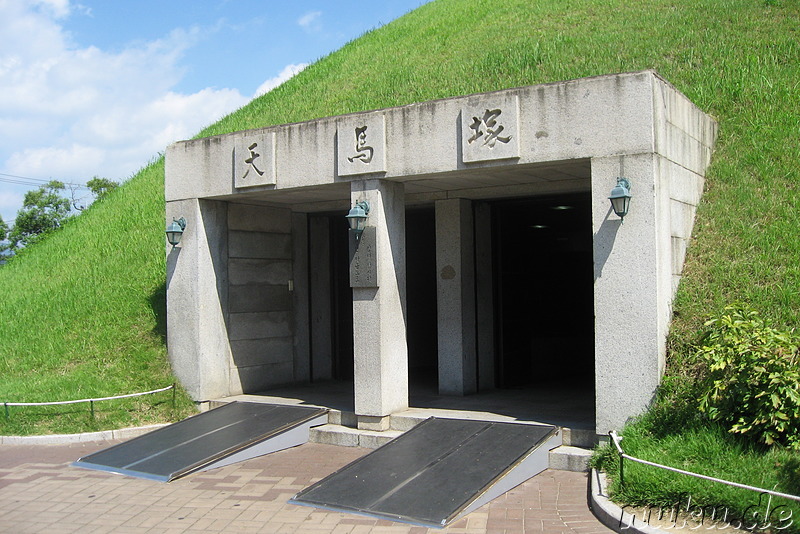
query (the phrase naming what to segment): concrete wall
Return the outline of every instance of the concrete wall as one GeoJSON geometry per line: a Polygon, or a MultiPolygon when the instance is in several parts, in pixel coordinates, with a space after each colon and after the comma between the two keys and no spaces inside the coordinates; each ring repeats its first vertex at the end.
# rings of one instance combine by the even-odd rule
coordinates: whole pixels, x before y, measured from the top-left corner
{"type": "Polygon", "coordinates": [[[595,365],[596,428],[599,435],[620,428],[628,418],[641,412],[650,402],[661,377],[659,362],[662,356],[665,340],[660,337],[659,269],[661,260],[655,224],[658,218],[657,181],[652,153],[633,156],[613,156],[592,159],[592,215],[594,239],[595,365]],[[629,214],[623,223],[614,215],[607,197],[616,183],[616,175],[632,178],[632,200],[629,214]]]}
{"type": "Polygon", "coordinates": [[[228,257],[227,202],[194,199],[168,203],[166,209],[167,220],[171,222],[172,218],[186,217],[187,224],[180,246],[173,248],[167,245],[167,343],[172,369],[191,397],[199,401],[224,396],[229,393],[230,355],[227,320],[228,286],[227,261],[228,257]]]}
{"type": "Polygon", "coordinates": [[[229,333],[231,351],[230,392],[235,393],[260,391],[270,386],[294,382],[294,331],[292,323],[292,296],[289,284],[293,278],[291,220],[291,210],[230,203],[228,207],[228,263],[229,285],[228,291],[229,333]]]}
{"type": "MultiPolygon", "coordinates": [[[[295,365],[294,305],[290,282],[293,278],[292,215],[289,210],[205,200],[169,202],[167,208],[168,219],[183,216],[188,220],[181,244],[167,252],[168,347],[173,370],[192,398],[199,401],[247,392],[256,392],[271,386],[304,380],[303,367],[295,365]]],[[[302,361],[303,343],[296,349],[302,361]]]]}
{"type": "Polygon", "coordinates": [[[653,84],[652,115],[653,127],[652,150],[639,153],[592,158],[592,186],[595,276],[595,367],[597,432],[602,435],[613,429],[619,429],[629,418],[638,414],[651,402],[664,371],[666,358],[666,340],[672,314],[672,302],[679,283],[684,260],[690,241],[695,212],[703,190],[705,169],[709,166],[718,125],[669,84],[653,84]],[[607,196],[614,185],[616,176],[623,176],[631,180],[633,197],[629,214],[623,224],[612,214],[607,196]]]}

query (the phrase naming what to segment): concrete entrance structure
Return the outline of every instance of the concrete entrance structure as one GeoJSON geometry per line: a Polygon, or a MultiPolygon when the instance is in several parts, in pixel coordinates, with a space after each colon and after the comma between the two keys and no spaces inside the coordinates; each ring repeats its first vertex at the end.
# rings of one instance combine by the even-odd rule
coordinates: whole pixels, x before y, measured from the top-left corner
{"type": "MultiPolygon", "coordinates": [[[[166,150],[166,220],[183,216],[188,222],[181,245],[167,251],[168,346],[173,369],[193,398],[199,401],[289,384],[341,378],[352,362],[357,423],[367,429],[385,429],[387,416],[408,407],[409,361],[417,365],[418,353],[409,353],[407,339],[428,336],[437,339],[433,367],[441,394],[463,395],[493,387],[532,359],[565,376],[583,365],[594,377],[597,434],[617,428],[648,405],[662,375],[671,307],[716,135],[716,123],[653,71],[644,71],[505,90],[174,143],[166,150]],[[501,226],[518,232],[501,199],[522,199],[535,203],[547,198],[580,200],[587,225],[574,225],[590,244],[582,257],[580,236],[561,235],[543,243],[556,243],[586,265],[585,285],[550,272],[535,292],[519,293],[515,309],[534,309],[540,324],[551,309],[569,317],[573,292],[562,299],[546,285],[586,287],[595,313],[590,345],[576,361],[568,331],[511,340],[513,314],[496,301],[509,298],[524,272],[511,273],[512,267],[546,265],[554,252],[506,239],[500,252],[501,226]],[[424,292],[422,309],[435,308],[435,318],[419,326],[409,315],[406,293],[420,291],[406,259],[423,242],[436,244],[429,268],[436,281],[435,296],[424,292]],[[631,181],[634,198],[623,226],[606,199],[620,175],[631,181]],[[366,200],[371,207],[362,239],[348,235],[344,216],[354,203],[366,200]],[[411,218],[433,210],[434,224],[410,234],[411,218]],[[519,263],[514,248],[525,249],[526,263],[519,263]]],[[[569,266],[573,256],[562,254],[559,265],[569,266]]],[[[413,262],[427,262],[428,254],[415,254],[413,262]]],[[[514,212],[525,215],[527,203],[514,212]]],[[[530,224],[531,232],[547,225],[530,224]]]]}

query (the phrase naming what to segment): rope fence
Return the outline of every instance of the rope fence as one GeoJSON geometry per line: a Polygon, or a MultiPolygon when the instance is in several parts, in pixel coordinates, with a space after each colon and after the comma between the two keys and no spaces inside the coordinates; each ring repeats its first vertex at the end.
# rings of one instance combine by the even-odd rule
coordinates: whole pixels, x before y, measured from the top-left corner
{"type": "Polygon", "coordinates": [[[89,403],[92,417],[93,419],[95,414],[94,409],[94,403],[96,402],[136,397],[154,394],[170,390],[172,390],[172,401],[173,409],[175,408],[176,396],[175,384],[159,389],[144,392],[97,398],[61,401],[41,402],[3,402],[6,419],[10,419],[10,412],[9,407],[16,406],[24,407],[25,406],[42,406],[65,405],[83,403],[89,403]]]}
{"type": "Polygon", "coordinates": [[[623,450],[620,444],[621,438],[617,435],[615,431],[610,431],[609,434],[616,449],[619,456],[619,470],[620,484],[624,486],[624,469],[623,460],[627,459],[634,462],[701,479],[709,481],[723,484],[738,488],[759,492],[800,502],[800,496],[793,495],[739,483],[695,473],[645,460],[628,455],[623,450]]]}

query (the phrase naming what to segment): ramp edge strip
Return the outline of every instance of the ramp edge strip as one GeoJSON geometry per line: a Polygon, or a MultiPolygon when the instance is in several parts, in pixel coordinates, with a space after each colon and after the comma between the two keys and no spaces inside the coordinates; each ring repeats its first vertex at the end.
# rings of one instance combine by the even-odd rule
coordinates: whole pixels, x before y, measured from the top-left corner
{"type": "Polygon", "coordinates": [[[70,466],[104,472],[114,474],[139,478],[161,482],[170,482],[169,478],[133,470],[105,466],[89,462],[85,462],[80,459],[71,463],[70,466]]]}

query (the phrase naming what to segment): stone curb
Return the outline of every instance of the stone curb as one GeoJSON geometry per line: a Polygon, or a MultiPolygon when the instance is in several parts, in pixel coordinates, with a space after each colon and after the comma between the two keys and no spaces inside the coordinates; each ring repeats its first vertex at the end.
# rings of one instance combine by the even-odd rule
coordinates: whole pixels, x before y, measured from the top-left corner
{"type": "Polygon", "coordinates": [[[625,511],[607,497],[607,483],[605,475],[593,468],[590,473],[591,482],[590,491],[590,508],[599,521],[609,528],[620,534],[667,534],[666,532],[647,524],[640,519],[625,511]]]}
{"type": "Polygon", "coordinates": [[[0,445],[41,445],[64,444],[97,441],[121,439],[129,439],[141,435],[168,425],[169,424],[155,424],[146,426],[103,431],[74,434],[41,435],[33,436],[0,436],[0,445]]]}

